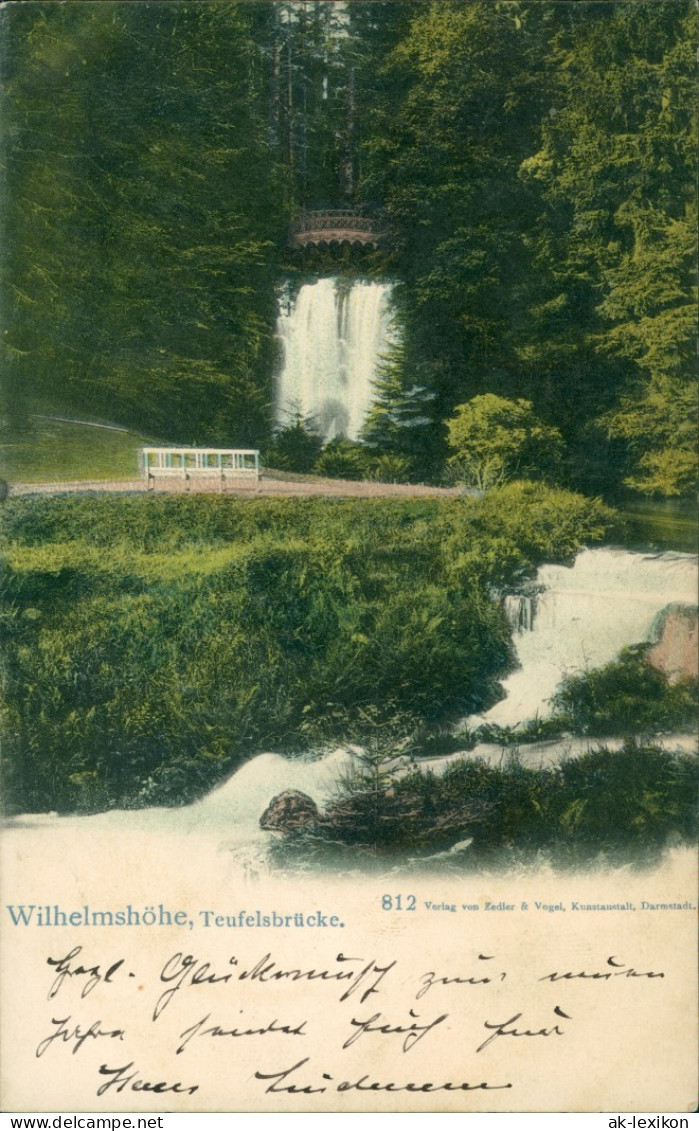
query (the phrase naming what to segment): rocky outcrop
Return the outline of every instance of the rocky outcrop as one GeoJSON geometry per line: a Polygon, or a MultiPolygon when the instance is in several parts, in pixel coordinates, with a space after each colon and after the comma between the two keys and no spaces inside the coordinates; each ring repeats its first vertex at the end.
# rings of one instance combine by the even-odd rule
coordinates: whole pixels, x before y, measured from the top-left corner
{"type": "Polygon", "coordinates": [[[287,831],[310,827],[318,823],[320,816],[319,810],[313,799],[305,793],[295,790],[286,790],[273,798],[260,818],[260,827],[266,830],[287,831]]]}
{"type": "Polygon", "coordinates": [[[699,611],[696,606],[675,603],[669,605],[658,614],[652,626],[650,635],[651,645],[647,654],[648,662],[665,675],[670,683],[675,683],[684,678],[696,677],[699,673],[699,653],[698,649],[699,633],[699,611]]]}

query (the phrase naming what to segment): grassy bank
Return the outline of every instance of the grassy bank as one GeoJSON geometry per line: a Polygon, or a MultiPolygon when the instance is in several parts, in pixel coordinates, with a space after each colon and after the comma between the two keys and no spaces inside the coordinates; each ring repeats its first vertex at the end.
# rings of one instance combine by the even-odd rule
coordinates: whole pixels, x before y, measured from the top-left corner
{"type": "Polygon", "coordinates": [[[518,483],[476,502],[468,500],[253,500],[242,502],[216,497],[95,496],[9,499],[0,515],[5,560],[2,580],[4,633],[4,798],[9,810],[93,810],[126,805],[177,804],[201,794],[248,756],[262,749],[301,749],[327,741],[361,740],[366,719],[373,725],[395,718],[429,725],[488,706],[499,694],[497,681],[512,662],[509,631],[493,591],[533,570],[541,562],[571,557],[581,544],[603,538],[612,516],[601,505],[566,492],[518,483]]]}
{"type": "Polygon", "coordinates": [[[136,432],[94,424],[80,423],[37,415],[17,417],[0,416],[0,477],[8,482],[34,483],[79,480],[107,480],[134,479],[139,477],[138,449],[150,441],[136,432]]]}

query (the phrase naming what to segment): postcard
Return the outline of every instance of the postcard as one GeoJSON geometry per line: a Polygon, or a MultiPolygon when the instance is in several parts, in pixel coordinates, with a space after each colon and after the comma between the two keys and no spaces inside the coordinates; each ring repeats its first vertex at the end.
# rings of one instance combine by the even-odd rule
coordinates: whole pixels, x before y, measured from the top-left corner
{"type": "Polygon", "coordinates": [[[169,1112],[554,1112],[667,1113],[663,1126],[682,1127],[696,1106],[697,650],[694,380],[696,224],[693,68],[697,12],[684,0],[576,5],[555,0],[317,0],[23,1],[1,5],[0,210],[4,371],[1,403],[2,755],[0,1107],[10,1113],[137,1113],[147,1121],[169,1112]]]}

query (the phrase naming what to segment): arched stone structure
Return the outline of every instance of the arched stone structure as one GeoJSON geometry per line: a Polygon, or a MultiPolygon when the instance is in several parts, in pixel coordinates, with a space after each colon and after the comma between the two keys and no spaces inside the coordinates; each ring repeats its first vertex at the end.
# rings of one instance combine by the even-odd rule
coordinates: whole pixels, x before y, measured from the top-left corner
{"type": "Polygon", "coordinates": [[[301,212],[291,224],[289,236],[289,247],[297,249],[347,244],[351,246],[366,247],[380,247],[384,236],[375,219],[356,209],[327,209],[301,212]]]}

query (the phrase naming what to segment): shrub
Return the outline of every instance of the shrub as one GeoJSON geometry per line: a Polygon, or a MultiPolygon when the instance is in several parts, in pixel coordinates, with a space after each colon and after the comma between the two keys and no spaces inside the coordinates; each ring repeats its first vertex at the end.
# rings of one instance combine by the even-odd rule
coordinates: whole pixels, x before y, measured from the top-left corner
{"type": "Polygon", "coordinates": [[[408,457],[387,453],[382,455],[374,456],[367,462],[368,478],[377,482],[400,483],[410,482],[414,474],[414,463],[408,457]]]}
{"type": "Polygon", "coordinates": [[[332,478],[355,480],[363,480],[366,476],[366,453],[362,445],[343,439],[339,439],[328,442],[313,466],[314,473],[332,478]]]}
{"type": "Polygon", "coordinates": [[[670,686],[665,675],[646,661],[647,646],[624,648],[619,659],[600,668],[567,678],[559,688],[553,700],[554,708],[567,728],[578,734],[601,735],[643,735],[695,727],[699,705],[697,680],[687,679],[670,686]]]}
{"type": "Polygon", "coordinates": [[[557,429],[536,419],[531,402],[521,399],[513,401],[489,393],[477,396],[456,408],[453,416],[447,423],[449,445],[452,451],[448,461],[450,467],[467,485],[482,489],[489,489],[512,478],[526,476],[536,478],[554,475],[559,468],[564,446],[562,438],[557,429]]]}
{"type": "Polygon", "coordinates": [[[523,859],[532,854],[551,860],[582,863],[603,854],[638,860],[645,853],[655,854],[671,841],[689,843],[697,837],[696,791],[698,759],[629,741],[620,752],[602,748],[550,768],[524,768],[514,756],[500,766],[491,766],[478,758],[455,759],[440,776],[416,767],[406,774],[383,758],[371,777],[361,771],[347,781],[343,795],[330,805],[315,835],[328,842],[370,849],[380,855],[402,847],[421,851],[426,857],[462,845],[468,847],[468,858],[474,866],[485,861],[523,859]]]}
{"type": "Polygon", "coordinates": [[[322,439],[315,430],[312,423],[299,417],[289,424],[276,432],[273,442],[264,453],[264,464],[271,467],[298,473],[310,473],[319,456],[323,445],[322,439]]]}

